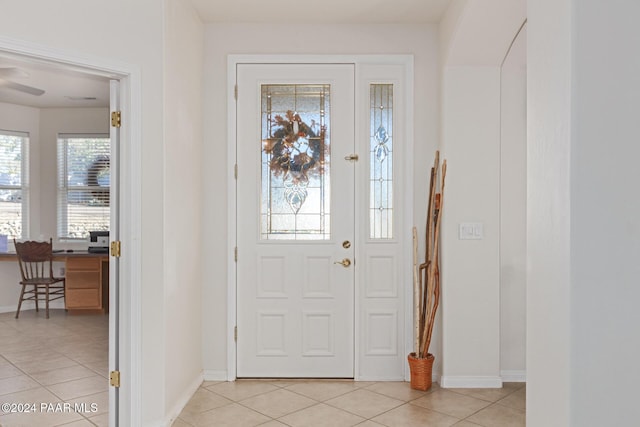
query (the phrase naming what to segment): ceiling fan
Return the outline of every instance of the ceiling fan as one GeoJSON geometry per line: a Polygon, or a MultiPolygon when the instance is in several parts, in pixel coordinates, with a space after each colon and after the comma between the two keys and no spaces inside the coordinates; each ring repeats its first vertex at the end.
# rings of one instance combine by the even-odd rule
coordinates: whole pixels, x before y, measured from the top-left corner
{"type": "Polygon", "coordinates": [[[12,78],[25,78],[29,77],[29,73],[19,68],[15,67],[9,67],[7,68],[0,68],[0,87],[3,87],[26,93],[37,96],[44,95],[45,91],[41,89],[21,84],[10,80],[12,78]]]}

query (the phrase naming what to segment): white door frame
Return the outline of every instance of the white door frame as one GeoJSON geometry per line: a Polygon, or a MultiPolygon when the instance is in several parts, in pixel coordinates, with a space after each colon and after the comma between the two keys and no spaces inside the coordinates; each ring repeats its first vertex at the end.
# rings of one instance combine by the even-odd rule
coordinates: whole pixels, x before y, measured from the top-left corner
{"type": "MultiPolygon", "coordinates": [[[[359,108],[362,108],[358,87],[359,69],[368,65],[399,65],[404,67],[403,110],[406,114],[398,120],[404,131],[404,155],[397,173],[402,173],[404,192],[409,196],[403,198],[401,228],[400,233],[404,236],[411,236],[414,223],[413,210],[413,55],[229,55],[227,65],[227,83],[228,139],[227,148],[228,158],[227,193],[228,223],[227,246],[229,255],[227,261],[227,381],[235,381],[237,376],[235,329],[237,316],[236,267],[235,263],[237,215],[236,206],[237,193],[235,175],[236,153],[236,121],[237,117],[235,93],[237,64],[315,63],[354,64],[356,69],[356,148],[362,137],[359,108]]],[[[400,298],[402,302],[397,318],[401,329],[398,351],[404,363],[398,378],[376,378],[370,374],[362,373],[360,367],[360,356],[363,351],[360,344],[360,337],[363,332],[359,312],[359,293],[361,278],[356,269],[355,321],[354,338],[355,361],[355,380],[392,379],[409,379],[408,365],[405,356],[412,351],[412,286],[408,285],[412,283],[412,247],[410,238],[405,237],[401,257],[400,268],[404,287],[400,298]]],[[[360,228],[356,230],[356,246],[355,259],[363,259],[359,242],[364,240],[360,228]]],[[[356,192],[362,194],[361,183],[356,182],[356,192]]],[[[368,162],[363,153],[361,162],[368,162]]]]}
{"type": "MultiPolygon", "coordinates": [[[[80,57],[72,53],[59,49],[0,36],[0,51],[18,56],[24,59],[58,64],[71,69],[120,81],[120,105],[122,113],[122,126],[120,130],[121,153],[120,174],[120,238],[124,249],[120,261],[120,283],[128,286],[121,288],[119,306],[119,353],[120,371],[126,378],[119,390],[120,397],[119,416],[122,425],[141,425],[141,299],[140,294],[141,272],[140,266],[141,252],[140,240],[141,220],[141,118],[141,87],[140,70],[135,66],[104,58],[85,56],[80,57]]],[[[110,401],[109,406],[110,413],[115,409],[115,402],[110,401]]],[[[110,337],[115,323],[110,320],[110,337]]],[[[112,423],[116,420],[110,420],[110,426],[117,427],[112,423]]]]}

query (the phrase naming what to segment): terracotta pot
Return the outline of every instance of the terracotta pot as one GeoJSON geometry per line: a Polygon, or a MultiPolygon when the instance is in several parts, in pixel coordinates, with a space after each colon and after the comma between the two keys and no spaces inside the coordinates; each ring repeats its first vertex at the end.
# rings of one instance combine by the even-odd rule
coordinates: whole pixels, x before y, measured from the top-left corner
{"type": "Polygon", "coordinates": [[[411,381],[410,380],[411,388],[413,389],[425,391],[430,389],[432,385],[432,372],[434,360],[434,356],[430,353],[428,353],[426,358],[419,358],[415,357],[415,353],[410,353],[408,356],[408,360],[410,369],[411,381]]]}

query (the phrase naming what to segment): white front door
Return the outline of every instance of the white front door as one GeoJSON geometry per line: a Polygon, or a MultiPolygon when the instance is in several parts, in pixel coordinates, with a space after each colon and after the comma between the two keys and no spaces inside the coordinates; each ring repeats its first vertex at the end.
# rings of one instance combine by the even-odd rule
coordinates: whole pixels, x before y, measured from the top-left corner
{"type": "Polygon", "coordinates": [[[237,64],[237,70],[237,299],[237,377],[318,377],[353,378],[354,371],[354,162],[348,158],[354,151],[354,66],[350,64],[237,64]]]}

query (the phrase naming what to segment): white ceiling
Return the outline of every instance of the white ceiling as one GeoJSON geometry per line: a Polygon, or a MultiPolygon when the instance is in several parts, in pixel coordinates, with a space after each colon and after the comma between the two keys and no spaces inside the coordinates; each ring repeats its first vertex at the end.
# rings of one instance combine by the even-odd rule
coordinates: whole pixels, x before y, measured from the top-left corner
{"type": "Polygon", "coordinates": [[[213,0],[190,0],[204,22],[229,23],[275,23],[284,25],[288,22],[302,23],[307,22],[316,24],[327,23],[337,24],[342,23],[434,23],[439,22],[451,0],[294,0],[235,0],[231,1],[213,0]]]}
{"type": "Polygon", "coordinates": [[[109,81],[106,77],[90,74],[58,65],[49,63],[38,62],[0,53],[0,102],[15,104],[39,108],[60,107],[109,107],[109,81]],[[7,82],[44,90],[44,94],[38,96],[13,89],[9,86],[7,82]],[[95,99],[85,100],[86,96],[95,99]]]}
{"type": "MultiPolygon", "coordinates": [[[[303,0],[238,0],[231,1],[212,0],[191,0],[204,23],[277,23],[285,26],[287,22],[305,23],[356,24],[394,23],[432,23],[440,21],[451,0],[325,0],[321,1],[303,0]]],[[[35,62],[0,52],[0,102],[29,106],[38,108],[61,107],[109,107],[109,87],[108,78],[53,64],[35,62]],[[10,87],[13,83],[45,90],[45,93],[39,96],[18,91],[10,87]],[[5,68],[17,68],[17,70],[1,70],[5,68]]]]}

